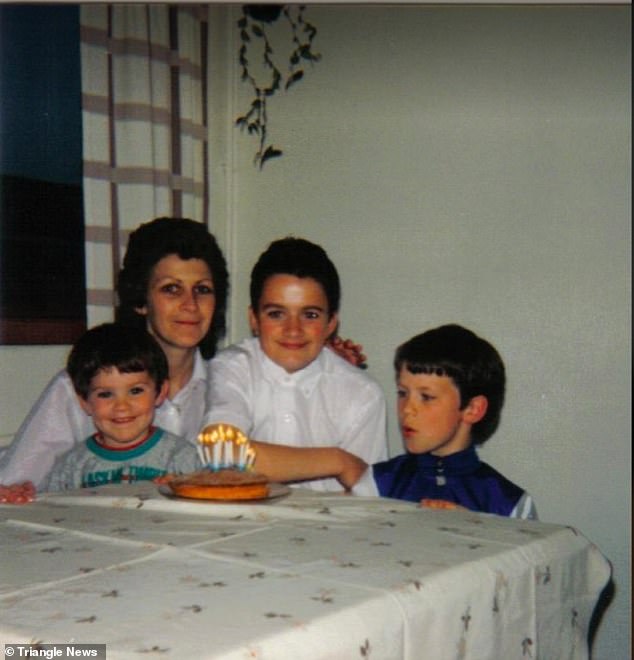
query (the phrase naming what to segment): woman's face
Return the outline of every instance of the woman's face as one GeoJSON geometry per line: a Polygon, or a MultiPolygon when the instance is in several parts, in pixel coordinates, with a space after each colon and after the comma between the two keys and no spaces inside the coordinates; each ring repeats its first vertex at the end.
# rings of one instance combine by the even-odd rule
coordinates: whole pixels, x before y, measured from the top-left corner
{"type": "Polygon", "coordinates": [[[195,349],[208,333],[213,317],[216,301],[212,275],[206,262],[200,259],[181,259],[177,254],[171,254],[158,261],[149,278],[146,305],[136,310],[141,314],[146,316],[148,330],[157,340],[167,353],[170,349],[195,349]]]}

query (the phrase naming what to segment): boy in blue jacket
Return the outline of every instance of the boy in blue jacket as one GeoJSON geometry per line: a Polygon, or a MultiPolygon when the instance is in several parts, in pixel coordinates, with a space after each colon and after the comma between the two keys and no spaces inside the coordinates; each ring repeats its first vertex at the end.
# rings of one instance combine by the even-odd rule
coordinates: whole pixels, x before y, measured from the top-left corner
{"type": "Polygon", "coordinates": [[[436,508],[460,508],[518,518],[538,518],[531,496],[479,458],[474,446],[482,443],[492,435],[498,426],[505,395],[505,368],[499,354],[491,344],[463,327],[453,324],[432,329],[412,338],[397,349],[394,362],[397,380],[397,403],[399,422],[407,453],[369,467],[352,492],[361,495],[376,495],[412,501],[436,508]]]}

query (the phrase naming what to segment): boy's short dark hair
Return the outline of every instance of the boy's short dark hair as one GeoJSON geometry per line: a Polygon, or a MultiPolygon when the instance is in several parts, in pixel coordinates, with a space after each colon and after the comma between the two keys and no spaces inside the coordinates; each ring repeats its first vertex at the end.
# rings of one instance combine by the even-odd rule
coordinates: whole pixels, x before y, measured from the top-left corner
{"type": "Polygon", "coordinates": [[[505,390],[505,369],[503,361],[495,348],[488,342],[471,331],[456,324],[449,324],[427,331],[412,338],[397,348],[394,363],[397,375],[403,367],[413,374],[433,374],[450,377],[459,390],[462,409],[466,406],[473,397],[481,395],[486,397],[488,404],[486,413],[482,420],[474,424],[471,430],[472,441],[476,444],[481,444],[491,436],[498,427],[504,402],[505,390]]]}
{"type": "Polygon", "coordinates": [[[203,260],[208,266],[212,275],[215,295],[215,310],[209,331],[199,346],[202,356],[207,360],[215,354],[218,340],[224,336],[226,329],[226,308],[229,284],[229,278],[225,258],[214,237],[203,223],[186,218],[160,217],[142,224],[130,234],[122,268],[118,274],[117,289],[119,301],[116,320],[145,328],[146,318],[138,313],[137,309],[145,306],[149,282],[153,269],[160,260],[172,254],[176,255],[184,260],[195,259],[203,260]]]}
{"type": "Polygon", "coordinates": [[[321,285],[328,301],[328,311],[329,317],[338,312],[340,301],[340,282],[338,273],[334,265],[323,248],[305,239],[292,237],[288,237],[272,242],[260,256],[252,270],[250,288],[251,307],[256,313],[265,283],[269,277],[280,274],[287,274],[302,278],[312,278],[321,285]]]}
{"type": "Polygon", "coordinates": [[[117,323],[106,323],[89,329],[76,343],[69,354],[66,368],[77,394],[84,399],[88,397],[92,380],[100,370],[114,368],[123,373],[147,372],[155,384],[157,393],[168,376],[168,364],[165,354],[155,339],[144,329],[117,323]]]}

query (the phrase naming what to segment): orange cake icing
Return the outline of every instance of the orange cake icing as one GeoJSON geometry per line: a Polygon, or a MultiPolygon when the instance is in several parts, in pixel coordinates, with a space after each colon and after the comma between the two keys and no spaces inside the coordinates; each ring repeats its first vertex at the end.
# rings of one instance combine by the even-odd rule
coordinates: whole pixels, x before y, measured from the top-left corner
{"type": "Polygon", "coordinates": [[[178,476],[169,481],[168,485],[174,494],[181,497],[197,499],[238,500],[263,499],[269,495],[269,479],[263,475],[254,472],[232,469],[222,469],[217,471],[203,470],[186,475],[178,476]]]}

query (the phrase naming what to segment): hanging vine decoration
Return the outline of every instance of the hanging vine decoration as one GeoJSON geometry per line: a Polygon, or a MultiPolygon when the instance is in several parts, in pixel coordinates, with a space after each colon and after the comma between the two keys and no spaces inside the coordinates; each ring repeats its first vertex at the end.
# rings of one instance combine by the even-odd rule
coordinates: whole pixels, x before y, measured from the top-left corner
{"type": "Polygon", "coordinates": [[[317,63],[321,59],[321,55],[313,52],[313,41],[317,33],[316,28],[304,19],[305,5],[243,5],[242,15],[237,24],[240,36],[239,63],[242,69],[241,80],[250,84],[253,90],[254,96],[248,111],[236,119],[236,124],[240,129],[258,137],[258,149],[254,158],[254,164],[262,168],[265,162],[273,158],[281,156],[283,152],[268,142],[268,132],[267,100],[278,92],[282,86],[283,75],[273,57],[274,53],[267,33],[266,24],[272,24],[282,15],[287,22],[291,32],[292,48],[288,61],[288,72],[284,80],[285,92],[304,77],[303,63],[317,63]],[[267,78],[265,82],[259,82],[253,72],[249,58],[256,47],[261,47],[262,76],[267,78]]]}

